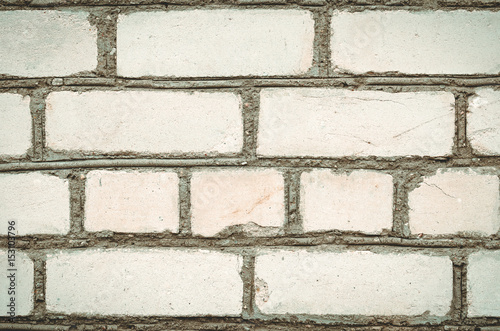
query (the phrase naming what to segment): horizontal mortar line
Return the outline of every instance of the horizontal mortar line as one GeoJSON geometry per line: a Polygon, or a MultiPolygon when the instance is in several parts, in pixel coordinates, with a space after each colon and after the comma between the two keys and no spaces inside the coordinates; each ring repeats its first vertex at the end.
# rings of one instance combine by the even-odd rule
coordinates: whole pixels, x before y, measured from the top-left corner
{"type": "Polygon", "coordinates": [[[338,168],[391,170],[396,169],[416,169],[423,166],[446,167],[469,167],[500,166],[500,156],[492,156],[482,157],[478,156],[473,158],[448,158],[444,157],[428,158],[409,158],[405,157],[395,158],[361,158],[355,159],[347,157],[343,158],[261,158],[254,159],[240,158],[186,158],[160,159],[156,158],[96,159],[56,161],[32,162],[13,162],[0,164],[0,172],[17,171],[55,170],[62,169],[89,168],[112,168],[135,167],[210,167],[214,166],[267,167],[338,168]]]}
{"type": "MultiPolygon", "coordinates": [[[[140,325],[140,330],[144,330],[149,327],[155,330],[164,330],[165,327],[186,328],[190,330],[213,330],[218,325],[223,330],[235,329],[239,330],[244,326],[248,327],[244,330],[264,330],[281,330],[300,331],[316,328],[320,330],[340,330],[339,327],[347,331],[358,331],[365,326],[369,331],[374,327],[387,327],[387,322],[398,318],[393,316],[382,316],[364,315],[352,322],[353,315],[325,315],[325,320],[321,321],[323,315],[315,315],[315,321],[306,317],[302,321],[294,320],[285,314],[281,315],[265,315],[263,320],[256,317],[249,318],[235,317],[214,317],[210,316],[204,317],[197,316],[187,317],[151,316],[101,316],[97,317],[87,316],[55,314],[46,314],[47,321],[42,322],[29,316],[17,316],[15,320],[20,322],[13,323],[6,317],[0,317],[0,330],[31,330],[35,331],[56,330],[68,330],[73,329],[75,325],[90,325],[103,327],[107,326],[114,330],[123,323],[126,330],[135,325],[140,325]],[[374,318],[378,318],[378,322],[374,323],[374,318]],[[278,320],[271,320],[274,316],[278,320]]],[[[452,326],[454,331],[456,326],[465,326],[465,327],[498,325],[496,318],[485,318],[481,319],[467,319],[462,323],[456,324],[452,321],[444,321],[440,323],[415,323],[413,325],[397,326],[391,325],[390,330],[398,331],[421,330],[423,324],[425,324],[425,330],[443,330],[443,326],[452,326]]],[[[400,316],[399,320],[416,318],[413,316],[400,316]]],[[[293,316],[302,316],[295,314],[289,314],[293,316]]]]}
{"type": "Polygon", "coordinates": [[[63,169],[86,168],[129,167],[167,167],[212,166],[240,166],[248,160],[236,158],[218,159],[206,158],[208,159],[102,159],[76,160],[60,161],[38,162],[31,162],[9,163],[0,164],[0,172],[8,171],[29,170],[52,170],[63,169]]]}
{"type": "MultiPolygon", "coordinates": [[[[127,9],[131,8],[144,9],[187,9],[191,8],[195,9],[206,8],[244,8],[275,7],[283,9],[311,8],[320,8],[324,7],[333,8],[342,8],[350,6],[332,6],[327,3],[314,3],[310,4],[306,3],[281,3],[269,1],[264,1],[249,3],[244,1],[229,3],[224,0],[206,2],[200,1],[192,3],[188,3],[181,1],[168,1],[156,0],[142,1],[139,3],[134,3],[131,1],[119,1],[111,2],[111,1],[100,3],[96,1],[74,0],[71,2],[66,2],[62,0],[42,3],[43,4],[31,3],[26,3],[22,0],[18,2],[11,2],[4,5],[0,4],[0,10],[18,9],[20,7],[37,10],[47,9],[68,8],[118,8],[122,7],[127,9]]],[[[421,4],[420,6],[410,6],[410,8],[422,8],[421,4]]],[[[352,5],[363,8],[368,6],[360,5],[352,5]]],[[[461,6],[465,8],[476,6],[471,5],[461,6]]],[[[379,5],[376,7],[390,7],[386,5],[379,5]]],[[[375,5],[371,5],[368,7],[375,7],[375,5]]],[[[449,8],[449,6],[443,8],[449,8]]]]}
{"type": "MultiPolygon", "coordinates": [[[[32,331],[61,331],[70,330],[71,325],[65,325],[61,322],[57,324],[46,324],[42,325],[38,324],[28,324],[31,320],[28,318],[23,318],[23,322],[26,324],[16,322],[16,323],[2,323],[2,319],[0,319],[0,330],[9,330],[32,331]]],[[[15,317],[17,321],[20,317],[15,317]]],[[[5,320],[7,322],[9,321],[6,318],[5,320]]]]}
{"type": "MultiPolygon", "coordinates": [[[[238,237],[216,238],[204,238],[182,237],[171,234],[123,234],[95,234],[88,236],[80,235],[74,235],[70,237],[58,235],[19,236],[16,243],[19,250],[41,250],[64,249],[97,248],[198,248],[218,249],[239,248],[259,249],[263,247],[270,248],[281,248],[302,246],[307,247],[321,246],[326,247],[364,246],[368,247],[387,246],[406,248],[436,249],[441,248],[456,249],[473,248],[500,249],[500,238],[494,239],[490,238],[480,239],[453,238],[441,239],[414,238],[408,239],[393,237],[338,235],[327,234],[322,236],[282,237],[238,237]]],[[[0,247],[7,247],[7,240],[0,240],[0,247]]],[[[3,234],[0,239],[7,239],[3,234]]]]}
{"type": "MultiPolygon", "coordinates": [[[[82,325],[117,326],[124,323],[128,329],[129,325],[141,325],[140,331],[148,326],[155,327],[163,325],[167,327],[173,323],[176,331],[178,326],[190,327],[190,330],[196,330],[206,324],[221,324],[224,328],[220,330],[230,330],[225,327],[247,325],[261,328],[267,326],[272,328],[268,330],[284,330],[301,331],[316,326],[321,330],[340,330],[336,327],[331,329],[334,325],[343,326],[342,330],[351,331],[359,331],[361,327],[367,327],[370,331],[372,327],[387,326],[388,321],[419,318],[421,316],[389,315],[360,315],[355,323],[351,322],[353,315],[311,315],[316,321],[310,320],[303,314],[278,314],[257,316],[250,318],[223,316],[219,317],[213,316],[187,316],[183,317],[150,315],[151,316],[130,316],[126,315],[110,316],[90,316],[78,314],[69,315],[53,313],[48,313],[44,322],[35,324],[28,324],[33,322],[30,316],[16,316],[16,320],[27,324],[12,323],[8,317],[0,317],[0,330],[62,330],[56,328],[59,326],[66,330],[65,325],[69,330],[74,325],[82,325]],[[301,320],[290,319],[290,316],[301,316],[306,318],[301,320]],[[280,320],[272,320],[273,316],[280,320]],[[22,329],[22,325],[30,328],[22,329]],[[375,323],[373,318],[379,318],[375,323]],[[325,320],[321,321],[322,316],[325,320]]],[[[498,325],[498,318],[492,317],[484,317],[482,318],[468,318],[460,324],[450,320],[429,324],[425,322],[411,325],[398,326],[390,325],[390,330],[420,330],[425,323],[425,330],[443,330],[443,326],[491,326],[498,325]]],[[[212,325],[209,329],[199,329],[200,330],[215,330],[212,325]]]]}
{"type": "Polygon", "coordinates": [[[21,7],[37,9],[40,8],[95,7],[99,8],[106,7],[134,7],[157,6],[173,6],[182,8],[223,6],[224,7],[259,7],[263,6],[267,7],[290,8],[305,8],[324,7],[336,9],[366,8],[385,9],[424,9],[428,10],[462,8],[473,8],[482,9],[495,8],[500,6],[499,2],[484,2],[464,1],[456,3],[441,2],[436,4],[428,4],[424,3],[418,4],[404,3],[396,4],[388,0],[380,2],[354,1],[349,1],[342,3],[333,3],[326,1],[297,1],[293,2],[268,0],[270,1],[233,1],[233,3],[229,3],[225,0],[213,1],[195,1],[191,3],[182,0],[178,1],[173,0],[171,1],[153,0],[136,2],[132,1],[122,0],[114,2],[105,2],[101,3],[91,0],[57,1],[37,3],[27,3],[26,1],[20,0],[21,1],[0,2],[0,6],[17,8],[21,7]]]}
{"type": "Polygon", "coordinates": [[[243,77],[215,78],[121,78],[73,77],[63,77],[10,79],[6,78],[0,79],[0,88],[44,88],[63,89],[69,87],[101,87],[165,89],[174,88],[184,88],[188,89],[199,88],[228,88],[251,87],[313,87],[374,85],[385,86],[445,86],[466,87],[495,86],[500,85],[500,76],[481,76],[475,77],[465,76],[406,76],[402,77],[394,76],[378,76],[347,75],[334,77],[273,77],[265,78],[259,77],[255,78],[243,77]],[[62,85],[52,85],[51,81],[55,78],[63,78],[64,82],[62,85]]]}

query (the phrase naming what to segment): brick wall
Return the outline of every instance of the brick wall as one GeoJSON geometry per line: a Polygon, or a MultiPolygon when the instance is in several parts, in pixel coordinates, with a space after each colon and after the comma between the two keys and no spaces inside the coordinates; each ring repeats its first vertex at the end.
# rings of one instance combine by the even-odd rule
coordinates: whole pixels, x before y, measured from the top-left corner
{"type": "Polygon", "coordinates": [[[164,1],[150,0],[0,0],[0,273],[0,330],[418,330],[500,330],[500,2],[496,0],[263,0],[164,1]]]}

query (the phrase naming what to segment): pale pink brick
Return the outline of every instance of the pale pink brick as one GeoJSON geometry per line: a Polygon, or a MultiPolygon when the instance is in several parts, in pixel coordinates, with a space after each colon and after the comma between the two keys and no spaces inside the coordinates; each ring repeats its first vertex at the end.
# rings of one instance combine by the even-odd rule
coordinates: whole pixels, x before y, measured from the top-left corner
{"type": "Polygon", "coordinates": [[[494,169],[456,168],[454,169],[439,169],[435,175],[426,176],[416,189],[409,193],[409,219],[410,229],[413,234],[421,233],[435,235],[453,234],[462,233],[470,236],[475,235],[491,235],[497,233],[500,228],[500,222],[499,179],[494,169]]]}
{"type": "Polygon", "coordinates": [[[273,170],[213,170],[209,171],[202,171],[193,173],[191,181],[191,194],[192,216],[191,221],[193,234],[207,236],[213,236],[228,226],[235,225],[255,224],[261,226],[278,228],[283,226],[284,218],[284,179],[280,172],[273,170]]]}
{"type": "Polygon", "coordinates": [[[172,172],[105,171],[98,170],[89,172],[86,180],[85,229],[89,231],[99,231],[108,230],[118,232],[161,232],[166,231],[177,232],[179,227],[179,193],[178,188],[179,182],[177,174],[172,172]]]}
{"type": "Polygon", "coordinates": [[[391,230],[392,226],[393,190],[393,181],[391,175],[373,171],[354,171],[349,174],[334,173],[329,170],[315,170],[301,174],[301,215],[303,219],[303,227],[305,232],[314,231],[341,230],[348,231],[358,231],[373,234],[377,234],[385,230],[391,230]]]}

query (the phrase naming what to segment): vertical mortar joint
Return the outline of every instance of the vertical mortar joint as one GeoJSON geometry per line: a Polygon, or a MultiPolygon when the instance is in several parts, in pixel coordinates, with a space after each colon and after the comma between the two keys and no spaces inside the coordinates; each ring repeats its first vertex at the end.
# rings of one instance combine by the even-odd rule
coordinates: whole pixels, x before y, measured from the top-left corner
{"type": "Polygon", "coordinates": [[[179,178],[179,235],[184,236],[192,236],[191,221],[191,176],[192,174],[190,170],[183,168],[178,172],[179,178]]]}
{"type": "Polygon", "coordinates": [[[312,9],[314,20],[314,29],[315,31],[314,42],[313,65],[310,71],[311,75],[322,77],[329,77],[330,68],[330,39],[331,31],[330,23],[333,11],[328,8],[321,7],[312,9]]]}
{"type": "Polygon", "coordinates": [[[300,182],[301,170],[293,169],[288,169],[284,171],[285,189],[285,221],[284,230],[285,234],[302,234],[303,232],[302,218],[300,214],[300,182]]]}
{"type": "Polygon", "coordinates": [[[119,9],[109,9],[107,10],[98,10],[92,11],[89,18],[90,22],[96,26],[97,30],[97,38],[98,60],[96,71],[97,76],[106,77],[117,77],[117,25],[119,9]]]}
{"type": "Polygon", "coordinates": [[[463,158],[468,158],[472,157],[472,149],[469,143],[467,136],[467,115],[469,104],[469,97],[473,94],[466,91],[460,92],[455,92],[455,130],[454,145],[452,149],[454,155],[463,158]]]}
{"type": "Polygon", "coordinates": [[[254,282],[255,272],[255,255],[248,253],[243,255],[243,264],[240,275],[242,279],[243,283],[243,296],[242,300],[243,306],[242,317],[245,319],[249,319],[253,317],[255,312],[254,304],[255,292],[254,282]]]}
{"type": "Polygon", "coordinates": [[[32,153],[32,161],[45,161],[45,126],[46,118],[45,114],[46,104],[46,98],[49,92],[47,89],[34,89],[30,94],[30,108],[32,119],[32,144],[33,148],[32,153]]]}
{"type": "Polygon", "coordinates": [[[251,160],[252,159],[256,159],[258,125],[260,106],[260,89],[252,88],[245,88],[240,91],[240,93],[242,104],[243,128],[244,132],[243,133],[244,137],[242,154],[244,158],[251,160]]]}
{"type": "Polygon", "coordinates": [[[46,253],[36,251],[29,254],[33,261],[34,271],[34,277],[33,310],[33,314],[38,318],[42,318],[46,313],[46,253]]]}
{"type": "Polygon", "coordinates": [[[80,236],[84,234],[84,230],[85,188],[86,183],[85,180],[85,173],[81,171],[77,171],[70,173],[67,177],[69,181],[70,197],[70,234],[80,236]]]}

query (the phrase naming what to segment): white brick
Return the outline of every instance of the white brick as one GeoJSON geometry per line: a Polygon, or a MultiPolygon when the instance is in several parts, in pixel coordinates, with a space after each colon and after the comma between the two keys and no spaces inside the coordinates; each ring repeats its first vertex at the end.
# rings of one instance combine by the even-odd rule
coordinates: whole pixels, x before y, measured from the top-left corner
{"type": "Polygon", "coordinates": [[[451,93],[439,92],[392,93],[376,91],[350,91],[341,89],[288,88],[284,89],[264,89],[261,93],[261,109],[259,121],[259,132],[257,154],[267,156],[308,156],[317,157],[370,156],[427,155],[434,156],[451,154],[454,134],[454,98],[451,93]]]}
{"type": "Polygon", "coordinates": [[[373,171],[354,171],[350,174],[336,174],[328,170],[316,170],[303,173],[301,177],[301,213],[303,220],[303,227],[306,232],[332,230],[357,231],[372,234],[379,234],[383,229],[392,229],[393,181],[391,175],[373,171]]]}
{"type": "Polygon", "coordinates": [[[273,170],[225,170],[221,171],[194,172],[191,181],[191,191],[192,217],[191,221],[193,234],[205,236],[212,236],[229,226],[233,225],[253,223],[261,226],[274,227],[282,227],[284,222],[284,180],[282,174],[273,170]]]}
{"type": "Polygon", "coordinates": [[[491,89],[481,89],[475,92],[477,94],[469,99],[469,110],[467,116],[467,133],[469,141],[472,147],[477,153],[485,155],[500,155],[500,91],[496,91],[491,89]]]}
{"type": "Polygon", "coordinates": [[[29,105],[30,103],[30,98],[15,94],[5,93],[0,94],[0,155],[19,156],[24,155],[31,146],[32,133],[31,132],[31,117],[29,105]]]}
{"type": "Polygon", "coordinates": [[[418,315],[426,313],[432,315],[443,316],[449,311],[452,298],[452,263],[448,257],[430,256],[415,254],[379,254],[363,251],[352,251],[340,253],[328,252],[308,252],[304,250],[287,251],[279,250],[256,256],[255,284],[256,288],[256,305],[263,314],[288,314],[393,315],[418,315]]]}
{"type": "Polygon", "coordinates": [[[332,31],[331,40],[332,64],[336,70],[358,74],[368,72],[382,72],[393,71],[410,74],[498,74],[500,70],[500,12],[488,11],[467,11],[463,10],[410,12],[398,10],[399,11],[369,11],[357,12],[335,11],[332,18],[332,31]]]}
{"type": "Polygon", "coordinates": [[[241,151],[243,138],[242,120],[240,98],[234,93],[215,92],[127,91],[118,92],[108,91],[95,91],[86,93],[64,92],[50,93],[47,99],[46,122],[47,147],[57,150],[71,150],[113,152],[175,153],[175,154],[192,152],[203,153],[235,153],[241,151]]]}
{"type": "Polygon", "coordinates": [[[99,171],[92,171],[87,174],[86,187],[85,218],[85,230],[90,231],[96,231],[109,230],[117,232],[162,232],[166,230],[177,233],[179,224],[178,189],[179,180],[176,173],[168,172],[151,172],[99,171]]]}
{"type": "Polygon", "coordinates": [[[243,285],[239,274],[241,269],[241,260],[237,255],[203,250],[155,249],[128,249],[114,250],[109,249],[50,253],[47,258],[46,301],[48,311],[62,313],[85,313],[95,315],[157,315],[180,316],[237,316],[241,314],[243,285]]]}
{"type": "Polygon", "coordinates": [[[96,70],[97,62],[97,28],[91,25],[88,19],[89,14],[85,12],[71,11],[42,10],[30,11],[15,10],[17,11],[4,11],[0,12],[0,68],[0,74],[4,74],[16,76],[37,77],[75,74],[80,72],[96,70]]]}
{"type": "Polygon", "coordinates": [[[498,278],[500,274],[500,251],[480,251],[470,255],[469,260],[469,264],[467,268],[467,280],[468,290],[467,294],[468,304],[468,317],[489,316],[500,317],[500,283],[498,278]]]}
{"type": "Polygon", "coordinates": [[[293,75],[306,73],[312,64],[314,32],[314,23],[311,12],[303,10],[261,10],[215,9],[213,10],[190,10],[159,12],[142,12],[120,15],[118,23],[117,52],[117,69],[119,75],[136,77],[153,75],[185,77],[193,76],[198,77],[202,76],[293,75]]]}
{"type": "Polygon", "coordinates": [[[42,234],[66,234],[69,230],[70,201],[68,181],[51,175],[46,175],[39,173],[25,173],[23,174],[0,174],[0,234],[7,234],[8,221],[14,220],[16,223],[16,231],[18,235],[42,234]]]}
{"type": "Polygon", "coordinates": [[[499,231],[500,224],[499,205],[499,180],[497,175],[480,174],[480,169],[460,168],[458,169],[439,169],[436,175],[425,177],[423,182],[409,194],[409,217],[410,229],[413,234],[421,233],[434,235],[464,233],[470,235],[491,235],[499,231]]]}
{"type": "Polygon", "coordinates": [[[2,271],[2,277],[0,277],[0,289],[1,293],[0,298],[0,304],[2,308],[0,311],[0,316],[12,316],[8,313],[12,310],[8,305],[11,304],[11,297],[15,297],[14,304],[15,305],[14,310],[15,316],[22,315],[29,315],[33,308],[33,294],[34,288],[33,284],[34,278],[34,269],[32,260],[22,252],[16,250],[14,254],[16,258],[12,258],[12,252],[8,253],[6,248],[0,251],[0,267],[2,271]],[[12,272],[16,275],[12,279],[8,278],[12,272]],[[11,287],[11,280],[15,281],[15,285],[11,287]],[[17,269],[14,271],[10,271],[7,269],[17,269]]]}

